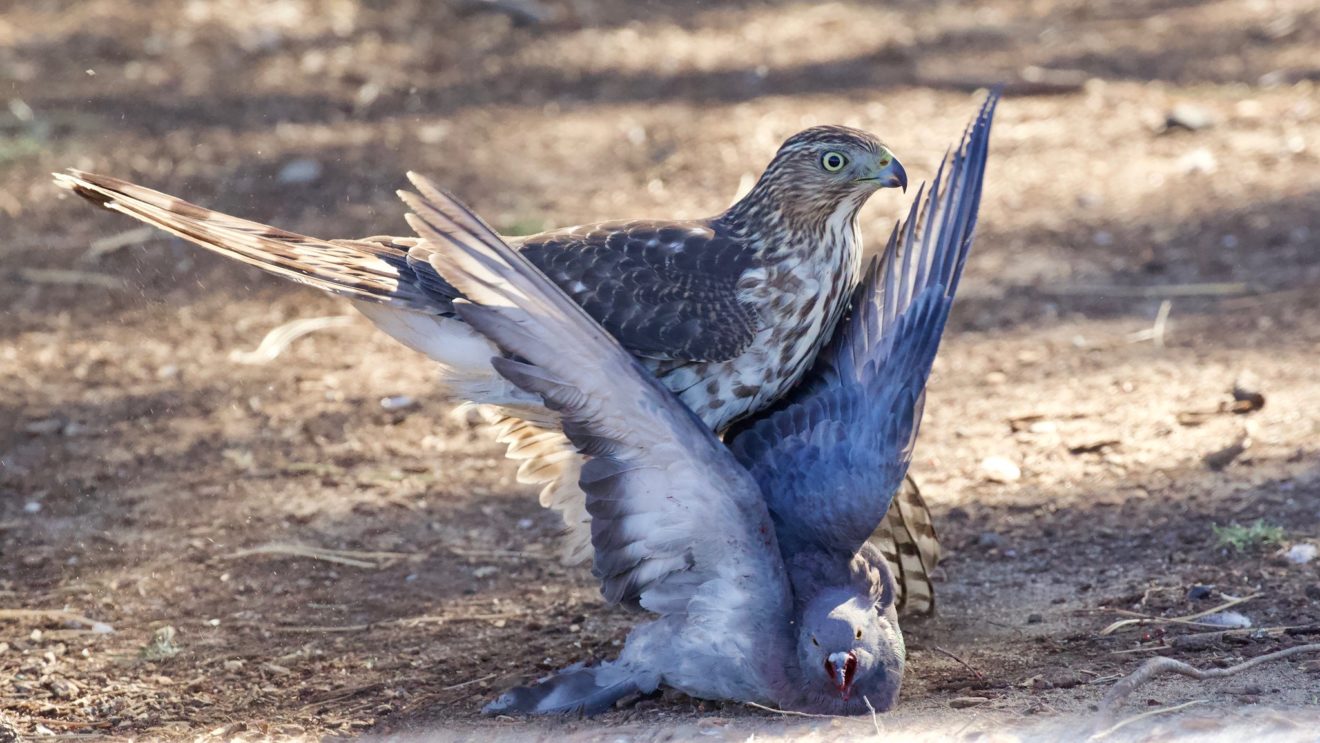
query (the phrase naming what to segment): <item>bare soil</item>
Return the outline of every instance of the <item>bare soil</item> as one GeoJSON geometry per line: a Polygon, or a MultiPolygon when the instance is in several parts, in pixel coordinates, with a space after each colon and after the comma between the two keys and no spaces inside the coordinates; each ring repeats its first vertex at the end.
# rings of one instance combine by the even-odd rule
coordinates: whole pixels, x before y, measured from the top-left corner
{"type": "MultiPolygon", "coordinates": [[[[911,653],[900,709],[877,723],[910,737],[1021,733],[1063,741],[1064,720],[1085,718],[1113,681],[1156,653],[1212,668],[1312,640],[1320,617],[1320,561],[1294,565],[1280,550],[1320,539],[1320,12],[1305,0],[922,3],[544,2],[550,17],[530,24],[462,2],[13,0],[0,13],[0,334],[0,735],[166,739],[385,736],[599,738],[865,736],[873,723],[800,719],[666,695],[587,721],[490,721],[478,709],[500,689],[572,662],[611,655],[635,619],[604,607],[587,570],[555,560],[557,528],[485,430],[430,394],[432,370],[335,299],[260,274],[60,195],[47,174],[68,165],[123,176],[222,210],[323,237],[407,232],[393,192],[413,168],[450,187],[500,228],[515,233],[603,218],[700,215],[720,210],[757,173],[783,138],[810,123],[840,122],[879,132],[917,179],[926,178],[975,110],[979,85],[1011,81],[996,125],[979,238],[931,387],[915,473],[933,505],[947,550],[935,619],[905,622],[911,653]],[[1180,640],[1212,628],[1163,622],[1101,633],[1120,618],[1187,616],[1244,596],[1252,630],[1180,640]],[[273,328],[295,318],[341,315],[355,320],[301,339],[269,364],[238,363],[273,328]],[[1214,528],[1260,520],[1278,543],[1228,547],[1214,528]],[[352,551],[351,562],[249,551],[274,544],[352,551]],[[1264,408],[1233,413],[1232,385],[1249,371],[1264,408]],[[1019,480],[992,483],[981,462],[1002,456],[1022,469],[1019,480]],[[416,403],[391,411],[380,400],[402,394],[416,403]],[[107,634],[59,611],[110,625],[107,634]]],[[[1206,699],[1173,727],[1148,722],[1128,730],[1284,738],[1314,736],[1320,665],[1302,656],[1219,682],[1157,681],[1133,697],[1128,712],[1206,699]]],[[[886,191],[863,212],[863,234],[877,246],[908,201],[886,191]]]]}

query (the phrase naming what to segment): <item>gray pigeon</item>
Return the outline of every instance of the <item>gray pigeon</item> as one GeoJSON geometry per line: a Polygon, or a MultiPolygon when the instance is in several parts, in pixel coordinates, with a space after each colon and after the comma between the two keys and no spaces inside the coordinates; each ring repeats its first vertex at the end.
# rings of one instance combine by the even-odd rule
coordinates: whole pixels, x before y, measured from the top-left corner
{"type": "Polygon", "coordinates": [[[746,701],[811,712],[845,714],[891,709],[899,692],[906,655],[894,608],[894,581],[881,555],[868,544],[908,469],[923,407],[924,390],[970,246],[977,215],[991,122],[998,95],[994,92],[935,179],[923,206],[919,195],[906,222],[897,227],[880,262],[874,260],[853,297],[853,311],[817,362],[807,382],[787,402],[722,443],[691,410],[573,300],[465,207],[418,179],[420,195],[406,194],[410,223],[434,251],[433,264],[467,298],[454,301],[456,314],[506,352],[491,361],[499,374],[558,413],[566,436],[586,459],[580,480],[591,522],[595,572],[607,601],[657,615],[634,629],[617,659],[595,665],[577,664],[528,687],[512,689],[486,708],[487,713],[597,713],[628,694],[668,685],[700,698],[746,701]]]}

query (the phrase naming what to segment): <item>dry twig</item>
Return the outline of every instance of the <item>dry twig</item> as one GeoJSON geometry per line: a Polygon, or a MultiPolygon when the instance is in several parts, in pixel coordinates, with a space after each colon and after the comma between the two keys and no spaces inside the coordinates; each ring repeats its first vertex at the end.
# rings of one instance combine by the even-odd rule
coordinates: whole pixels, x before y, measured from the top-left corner
{"type": "Polygon", "coordinates": [[[743,704],[754,708],[780,715],[808,718],[825,719],[854,719],[846,716],[806,713],[790,710],[783,710],[763,705],[753,702],[745,701],[743,704]]]}
{"type": "Polygon", "coordinates": [[[1165,344],[1165,331],[1172,304],[1172,300],[1166,299],[1161,302],[1154,323],[1151,328],[1133,333],[1128,336],[1128,342],[1135,343],[1151,340],[1157,348],[1163,348],[1165,344]]]}
{"type": "Polygon", "coordinates": [[[964,660],[949,651],[937,646],[933,646],[934,650],[944,655],[960,664],[973,674],[976,679],[981,680],[985,679],[984,674],[964,660]]]}
{"type": "Polygon", "coordinates": [[[114,631],[111,625],[93,620],[84,616],[71,612],[63,610],[35,609],[0,609],[0,620],[43,619],[50,619],[80,624],[89,628],[95,634],[108,634],[114,631]]]}
{"type": "Polygon", "coordinates": [[[114,276],[93,272],[63,269],[50,269],[24,268],[17,272],[19,279],[34,284],[77,286],[97,286],[108,289],[123,289],[126,285],[124,281],[114,276]]]}
{"type": "Polygon", "coordinates": [[[337,626],[310,626],[278,625],[267,628],[273,631],[298,634],[311,634],[334,633],[353,632],[364,631],[374,626],[370,624],[357,624],[359,625],[337,626]]]}
{"type": "Polygon", "coordinates": [[[248,352],[236,350],[230,353],[229,360],[243,364],[263,364],[274,360],[286,350],[295,340],[311,333],[331,328],[344,327],[353,324],[355,317],[348,315],[337,316],[301,318],[280,325],[268,332],[255,350],[248,352]]]}
{"type": "Polygon", "coordinates": [[[1097,717],[1097,724],[1104,724],[1109,722],[1122,704],[1140,687],[1160,675],[1172,673],[1189,677],[1199,681],[1229,677],[1271,661],[1278,660],[1300,654],[1320,651],[1320,644],[1310,644],[1293,647],[1259,656],[1227,668],[1199,669],[1181,661],[1166,657],[1150,658],[1135,671],[1116,683],[1102,700],[1097,717]]]}
{"type": "Polygon", "coordinates": [[[395,561],[415,556],[408,553],[384,552],[375,552],[327,549],[294,544],[272,543],[231,553],[223,558],[229,560],[258,555],[275,555],[301,557],[367,569],[378,568],[395,561]]]}
{"type": "Polygon", "coordinates": [[[92,242],[89,247],[79,260],[84,263],[93,262],[104,256],[129,246],[141,244],[163,234],[150,226],[141,226],[101,238],[92,242]]]}
{"type": "Polygon", "coordinates": [[[441,691],[452,691],[495,678],[497,674],[492,673],[485,676],[441,688],[441,691]]]}
{"type": "Polygon", "coordinates": [[[1054,296],[1091,296],[1148,298],[1163,297],[1231,297],[1254,293],[1255,289],[1250,284],[1231,282],[1225,283],[1197,283],[1142,286],[1108,285],[1057,285],[1040,288],[1041,293],[1054,296]]]}
{"type": "Polygon", "coordinates": [[[1193,706],[1205,703],[1208,700],[1196,700],[1178,705],[1156,709],[1127,718],[1105,729],[1091,735],[1087,740],[1092,741],[1099,740],[1127,726],[1148,718],[1178,711],[1193,706]]]}
{"type": "Polygon", "coordinates": [[[1216,626],[1196,622],[1195,620],[1211,615],[1256,598],[1262,594],[1257,593],[1245,597],[1235,598],[1213,608],[1185,616],[1170,618],[1156,617],[1126,610],[1113,610],[1118,613],[1131,616],[1135,618],[1120,620],[1113,623],[1099,632],[1099,636],[1106,636],[1118,631],[1129,627],[1153,624],[1178,624],[1196,626],[1216,626]]]}
{"type": "Polygon", "coordinates": [[[863,700],[870,713],[873,726],[877,738],[882,737],[882,729],[878,719],[877,712],[866,696],[862,696],[863,700]]]}

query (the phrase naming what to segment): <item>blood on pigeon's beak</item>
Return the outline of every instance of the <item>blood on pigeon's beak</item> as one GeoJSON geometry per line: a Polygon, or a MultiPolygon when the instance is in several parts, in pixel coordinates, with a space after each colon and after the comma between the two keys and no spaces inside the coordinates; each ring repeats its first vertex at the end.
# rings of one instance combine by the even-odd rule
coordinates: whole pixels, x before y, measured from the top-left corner
{"type": "Polygon", "coordinates": [[[824,663],[825,669],[844,701],[848,701],[851,694],[853,682],[857,667],[857,660],[855,654],[851,652],[843,653],[832,653],[824,663]]]}

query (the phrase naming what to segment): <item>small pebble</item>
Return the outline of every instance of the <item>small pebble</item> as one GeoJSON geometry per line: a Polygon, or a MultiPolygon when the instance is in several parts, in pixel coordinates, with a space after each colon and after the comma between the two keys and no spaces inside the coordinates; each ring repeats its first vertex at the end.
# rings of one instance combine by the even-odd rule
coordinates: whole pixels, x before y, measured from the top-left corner
{"type": "Polygon", "coordinates": [[[1317,555],[1318,550],[1315,545],[1308,543],[1299,543],[1291,546],[1284,554],[1284,559],[1293,564],[1298,565],[1304,565],[1310,563],[1317,555]]]}
{"type": "Polygon", "coordinates": [[[277,176],[279,183],[297,185],[309,184],[319,179],[324,169],[318,161],[308,158],[301,158],[290,161],[282,167],[277,176]]]}
{"type": "Polygon", "coordinates": [[[983,548],[992,549],[996,549],[1002,547],[1004,543],[1004,539],[996,533],[992,532],[982,532],[977,539],[977,545],[983,548]]]}
{"type": "Polygon", "coordinates": [[[1232,386],[1232,394],[1235,401],[1246,404],[1240,410],[1235,407],[1235,412],[1250,412],[1262,408],[1265,404],[1265,398],[1261,390],[1261,382],[1255,374],[1248,370],[1244,370],[1234,380],[1232,386]]]}
{"type": "Polygon", "coordinates": [[[1015,482],[1021,478],[1021,468],[1006,457],[998,456],[984,458],[980,464],[981,473],[985,479],[992,482],[1005,483],[1015,482]]]}
{"type": "Polygon", "coordinates": [[[59,418],[49,418],[31,422],[25,425],[24,429],[26,433],[37,435],[47,435],[56,433],[63,429],[64,425],[64,421],[59,418]]]}
{"type": "Polygon", "coordinates": [[[1166,131],[1170,130],[1179,129],[1190,131],[1196,131],[1208,128],[1214,125],[1215,121],[1213,116],[1206,110],[1197,106],[1189,104],[1178,104],[1167,114],[1165,126],[1166,131]]]}
{"type": "Polygon", "coordinates": [[[1243,629],[1252,627],[1253,623],[1249,618],[1240,613],[1232,611],[1225,611],[1209,615],[1196,620],[1200,623],[1225,629],[1243,629]]]}
{"type": "Polygon", "coordinates": [[[1207,148],[1197,148],[1180,157],[1178,161],[1178,169],[1185,174],[1214,174],[1218,168],[1217,157],[1207,148]]]}
{"type": "Polygon", "coordinates": [[[1187,596],[1188,600],[1197,601],[1206,599],[1210,597],[1214,591],[1215,586],[1211,585],[1195,584],[1189,590],[1187,596]]]}
{"type": "Polygon", "coordinates": [[[985,697],[967,696],[969,697],[958,697],[951,699],[948,703],[951,708],[956,709],[963,709],[978,706],[991,701],[985,697]]]}
{"type": "Polygon", "coordinates": [[[1027,616],[1026,620],[1027,624],[1039,624],[1043,622],[1043,616],[1038,613],[1032,613],[1027,616]]]}
{"type": "Polygon", "coordinates": [[[380,404],[382,408],[388,411],[394,411],[406,409],[414,406],[417,404],[415,399],[406,395],[397,395],[381,398],[380,404]]]}

